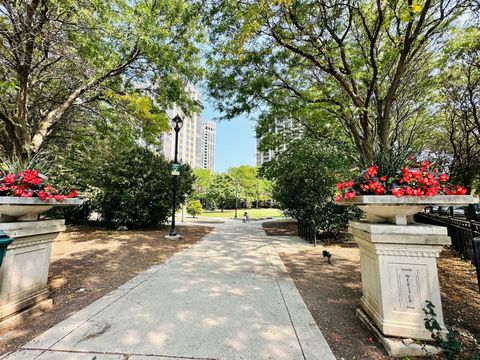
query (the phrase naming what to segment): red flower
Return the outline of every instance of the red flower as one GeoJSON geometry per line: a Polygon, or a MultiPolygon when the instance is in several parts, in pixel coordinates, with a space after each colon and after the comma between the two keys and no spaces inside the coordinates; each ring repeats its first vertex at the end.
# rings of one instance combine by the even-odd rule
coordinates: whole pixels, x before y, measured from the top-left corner
{"type": "Polygon", "coordinates": [[[0,184],[0,192],[3,192],[8,190],[9,188],[9,187],[3,184],[0,184]]]}
{"type": "Polygon", "coordinates": [[[408,165],[404,166],[399,174],[390,178],[386,176],[378,176],[379,167],[375,165],[368,167],[356,181],[349,180],[336,184],[340,194],[335,199],[351,199],[358,195],[357,190],[361,194],[373,194],[378,195],[387,194],[391,194],[395,196],[427,196],[432,197],[439,194],[456,195],[463,195],[469,192],[465,188],[448,183],[449,177],[444,173],[438,173],[437,169],[431,171],[432,165],[427,161],[420,162],[407,162],[415,169],[410,169],[408,165]]]}
{"type": "Polygon", "coordinates": [[[407,168],[403,168],[405,169],[402,169],[402,178],[400,179],[400,183],[407,183],[407,184],[411,182],[413,178],[412,172],[407,168]]]}
{"type": "Polygon", "coordinates": [[[26,184],[37,185],[41,184],[42,180],[39,176],[39,175],[38,171],[33,169],[33,170],[28,169],[18,173],[19,177],[21,177],[21,179],[22,183],[26,184]]]}
{"type": "Polygon", "coordinates": [[[441,173],[443,174],[439,175],[439,181],[444,182],[448,181],[449,177],[445,173],[441,173]]]}
{"type": "Polygon", "coordinates": [[[60,201],[64,200],[65,198],[65,196],[61,194],[58,194],[54,195],[55,200],[60,201]]]}
{"type": "Polygon", "coordinates": [[[10,173],[6,175],[5,176],[3,180],[3,181],[5,185],[10,185],[14,183],[16,179],[16,175],[12,173],[10,173]]]}
{"type": "Polygon", "coordinates": [[[42,191],[38,191],[37,196],[42,200],[47,200],[47,193],[46,195],[45,191],[41,190],[42,191]]]}
{"type": "Polygon", "coordinates": [[[22,186],[16,185],[12,185],[11,188],[13,190],[14,196],[21,196],[24,192],[24,187],[22,186]]]}
{"type": "Polygon", "coordinates": [[[365,184],[361,184],[359,185],[362,191],[367,192],[369,190],[369,186],[365,184]]]}
{"type": "Polygon", "coordinates": [[[413,195],[416,196],[422,196],[424,195],[424,191],[421,189],[413,189],[413,195]]]}
{"type": "Polygon", "coordinates": [[[378,170],[378,166],[372,166],[367,168],[367,173],[371,176],[375,176],[377,174],[378,170]]]}
{"type": "Polygon", "coordinates": [[[351,192],[346,192],[344,196],[346,200],[347,199],[348,201],[348,199],[352,199],[356,197],[356,192],[354,191],[349,191],[351,192]]]}
{"type": "Polygon", "coordinates": [[[335,199],[336,202],[340,202],[342,200],[342,196],[340,195],[336,195],[334,199],[335,199]]]}
{"type": "Polygon", "coordinates": [[[405,192],[403,188],[398,187],[396,188],[392,188],[392,190],[391,191],[394,196],[399,197],[404,196],[405,194],[405,192]]]}
{"type": "Polygon", "coordinates": [[[72,190],[72,191],[64,197],[69,198],[74,198],[78,196],[78,194],[77,190],[72,190]]]}
{"type": "Polygon", "coordinates": [[[411,173],[411,174],[415,180],[419,181],[422,177],[422,171],[418,170],[411,173]]]}
{"type": "Polygon", "coordinates": [[[453,190],[447,187],[445,187],[444,190],[445,194],[448,195],[454,195],[456,194],[456,190],[454,188],[453,190]]]}
{"type": "Polygon", "coordinates": [[[427,171],[431,165],[428,161],[423,161],[421,164],[421,166],[420,171],[423,172],[427,171]]]}

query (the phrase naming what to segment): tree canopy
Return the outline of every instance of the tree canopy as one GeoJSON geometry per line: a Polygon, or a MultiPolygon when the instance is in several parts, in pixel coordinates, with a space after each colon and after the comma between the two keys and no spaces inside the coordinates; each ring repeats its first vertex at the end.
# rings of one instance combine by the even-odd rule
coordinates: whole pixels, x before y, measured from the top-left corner
{"type": "Polygon", "coordinates": [[[174,101],[186,111],[193,105],[185,90],[187,82],[197,80],[200,75],[198,43],[202,41],[202,28],[199,24],[198,4],[194,1],[180,0],[139,0],[135,1],[117,0],[110,1],[88,0],[24,0],[15,2],[3,1],[0,5],[0,89],[3,100],[0,105],[0,128],[2,151],[6,155],[26,158],[39,151],[51,133],[64,124],[79,118],[83,120],[108,117],[108,113],[113,110],[127,115],[148,133],[154,133],[166,129],[167,121],[165,111],[174,101]]]}
{"type": "Polygon", "coordinates": [[[217,100],[218,108],[226,113],[226,118],[260,109],[265,112],[288,106],[291,114],[304,109],[317,109],[334,115],[351,138],[356,147],[361,161],[367,165],[373,162],[375,152],[388,152],[397,147],[410,144],[423,124],[421,116],[428,109],[429,89],[432,83],[432,59],[436,57],[450,27],[472,2],[468,0],[399,1],[381,2],[371,0],[271,1],[242,1],[224,0],[210,2],[210,34],[215,46],[210,59],[211,73],[209,84],[211,93],[217,100]]]}

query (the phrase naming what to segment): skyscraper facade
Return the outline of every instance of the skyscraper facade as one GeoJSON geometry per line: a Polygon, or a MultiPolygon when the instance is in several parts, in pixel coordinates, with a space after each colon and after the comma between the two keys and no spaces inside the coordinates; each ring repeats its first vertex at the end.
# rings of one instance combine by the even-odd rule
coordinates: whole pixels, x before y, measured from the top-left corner
{"type": "Polygon", "coordinates": [[[212,121],[204,121],[202,124],[202,137],[201,141],[202,159],[202,168],[208,169],[214,173],[215,167],[215,152],[216,130],[216,123],[212,121]]]}
{"type": "Polygon", "coordinates": [[[278,145],[273,149],[261,151],[260,146],[262,139],[261,137],[257,137],[257,143],[256,162],[257,166],[261,166],[266,163],[272,160],[280,153],[286,150],[288,144],[291,140],[298,139],[301,135],[302,132],[300,126],[291,119],[278,119],[272,126],[269,132],[274,135],[277,139],[278,145]]]}

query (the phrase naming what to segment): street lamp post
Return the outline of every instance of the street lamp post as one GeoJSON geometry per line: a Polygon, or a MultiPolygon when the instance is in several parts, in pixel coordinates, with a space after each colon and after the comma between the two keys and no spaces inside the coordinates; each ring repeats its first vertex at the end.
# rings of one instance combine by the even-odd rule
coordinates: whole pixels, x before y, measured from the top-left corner
{"type": "Polygon", "coordinates": [[[169,235],[173,237],[177,236],[175,224],[176,199],[177,183],[177,178],[179,174],[178,169],[178,135],[183,125],[183,121],[179,115],[177,115],[171,120],[174,125],[175,137],[175,147],[174,160],[174,164],[172,168],[173,181],[172,198],[172,220],[169,235]]]}
{"type": "Polygon", "coordinates": [[[238,191],[239,181],[237,180],[235,180],[235,186],[236,184],[235,191],[235,219],[237,219],[238,202],[238,191]]]}

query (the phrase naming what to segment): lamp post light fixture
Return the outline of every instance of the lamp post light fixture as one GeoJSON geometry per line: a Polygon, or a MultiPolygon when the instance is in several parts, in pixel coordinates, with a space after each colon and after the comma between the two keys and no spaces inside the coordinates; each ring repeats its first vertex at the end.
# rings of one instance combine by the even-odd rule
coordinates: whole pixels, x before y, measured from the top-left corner
{"type": "Polygon", "coordinates": [[[176,199],[177,185],[177,179],[179,175],[178,168],[178,135],[184,123],[183,119],[177,114],[172,120],[173,128],[175,132],[175,143],[174,162],[172,168],[173,181],[172,198],[172,219],[170,231],[169,236],[173,237],[177,236],[175,224],[176,199]]]}

